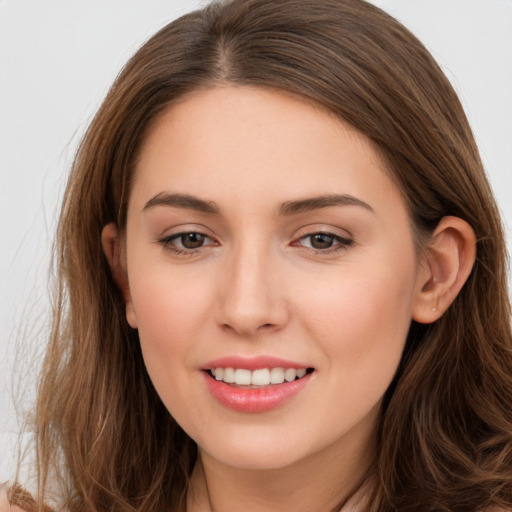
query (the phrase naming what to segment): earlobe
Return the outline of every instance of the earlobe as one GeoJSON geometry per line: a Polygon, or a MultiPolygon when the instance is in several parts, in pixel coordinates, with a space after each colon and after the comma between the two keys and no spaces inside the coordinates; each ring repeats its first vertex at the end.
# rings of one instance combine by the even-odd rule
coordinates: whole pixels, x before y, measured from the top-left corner
{"type": "Polygon", "coordinates": [[[104,226],[101,236],[101,241],[103,250],[111,270],[113,278],[118,287],[121,291],[126,305],[126,317],[129,324],[132,328],[137,328],[137,323],[129,286],[126,265],[121,256],[121,245],[119,231],[115,223],[110,223],[104,226]]]}
{"type": "Polygon", "coordinates": [[[420,323],[432,323],[442,316],[457,296],[470,274],[476,257],[476,240],[474,232],[470,225],[462,219],[450,216],[442,219],[435,230],[431,239],[424,250],[424,257],[418,275],[417,287],[413,310],[413,319],[420,323]]]}

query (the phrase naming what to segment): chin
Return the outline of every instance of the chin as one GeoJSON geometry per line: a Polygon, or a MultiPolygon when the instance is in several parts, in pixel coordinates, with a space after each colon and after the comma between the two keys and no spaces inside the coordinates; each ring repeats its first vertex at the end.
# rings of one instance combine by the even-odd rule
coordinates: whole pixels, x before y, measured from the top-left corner
{"type": "Polygon", "coordinates": [[[214,459],[228,466],[242,470],[276,470],[290,466],[306,458],[322,448],[310,446],[298,435],[294,438],[287,432],[272,432],[270,428],[265,432],[260,431],[237,436],[232,433],[223,437],[219,442],[219,436],[213,440],[204,444],[198,443],[199,449],[205,452],[214,459]]]}
{"type": "Polygon", "coordinates": [[[225,465],[240,470],[257,470],[261,471],[265,470],[269,471],[282,469],[297,463],[299,459],[291,453],[275,452],[273,447],[269,447],[265,450],[260,449],[252,451],[231,451],[218,454],[216,449],[214,454],[210,452],[210,456],[225,465]]]}

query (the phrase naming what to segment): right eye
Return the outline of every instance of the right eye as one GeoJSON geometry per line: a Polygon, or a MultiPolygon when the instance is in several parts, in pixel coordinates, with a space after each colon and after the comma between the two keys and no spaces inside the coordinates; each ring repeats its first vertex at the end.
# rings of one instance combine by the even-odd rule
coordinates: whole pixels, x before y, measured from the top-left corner
{"type": "Polygon", "coordinates": [[[173,251],[179,254],[184,253],[191,253],[205,246],[215,245],[215,242],[208,236],[202,233],[192,231],[190,232],[183,232],[175,234],[160,240],[160,242],[165,248],[173,251]]]}

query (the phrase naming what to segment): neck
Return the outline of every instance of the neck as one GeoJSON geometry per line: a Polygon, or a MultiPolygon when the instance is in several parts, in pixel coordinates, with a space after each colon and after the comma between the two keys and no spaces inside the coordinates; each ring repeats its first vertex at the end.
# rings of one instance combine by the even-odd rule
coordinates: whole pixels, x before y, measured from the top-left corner
{"type": "Polygon", "coordinates": [[[365,498],[370,485],[368,481],[361,484],[363,478],[371,463],[373,447],[366,444],[363,449],[341,452],[331,447],[323,452],[317,453],[283,468],[273,469],[251,469],[229,466],[215,459],[200,449],[198,459],[192,477],[187,506],[188,512],[210,512],[242,510],[253,512],[275,512],[285,510],[292,510],[296,512],[329,512],[333,511],[360,512],[367,509],[365,498]]]}

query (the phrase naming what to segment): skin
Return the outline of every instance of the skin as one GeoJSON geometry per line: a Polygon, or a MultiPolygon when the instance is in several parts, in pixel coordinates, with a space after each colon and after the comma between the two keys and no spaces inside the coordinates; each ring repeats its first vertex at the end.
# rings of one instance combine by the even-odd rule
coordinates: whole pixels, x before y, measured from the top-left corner
{"type": "Polygon", "coordinates": [[[329,511],[351,491],[373,458],[373,433],[384,394],[398,366],[411,320],[426,322],[436,321],[453,299],[470,271],[473,256],[471,230],[461,219],[446,218],[437,229],[426,257],[419,259],[404,200],[369,139],[318,107],[284,93],[258,88],[224,86],[196,92],[169,108],[151,127],[139,155],[129,202],[126,235],[121,241],[115,225],[107,225],[102,240],[115,277],[125,296],[128,323],[138,330],[147,370],[166,407],[200,448],[188,498],[188,510],[329,511]],[[218,403],[206,389],[203,368],[208,361],[230,355],[249,357],[267,355],[293,360],[315,370],[303,391],[276,409],[261,413],[235,412],[218,403]],[[333,194],[346,195],[365,203],[336,205],[282,214],[284,203],[333,194]],[[147,204],[161,193],[190,195],[216,205],[216,214],[176,205],[147,204]],[[179,233],[204,233],[204,245],[192,250],[182,247],[179,233]],[[312,247],[314,233],[331,233],[332,247],[317,249],[312,247]]]}
{"type": "Polygon", "coordinates": [[[25,512],[25,509],[23,509],[16,505],[10,505],[7,492],[4,488],[4,490],[0,490],[0,512],[25,512]]]}

